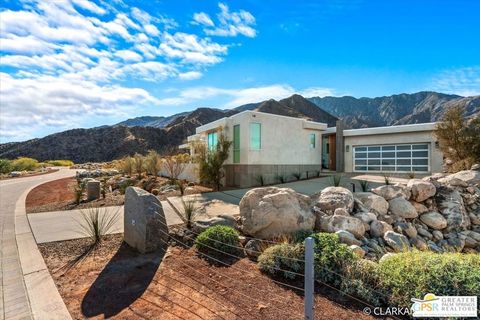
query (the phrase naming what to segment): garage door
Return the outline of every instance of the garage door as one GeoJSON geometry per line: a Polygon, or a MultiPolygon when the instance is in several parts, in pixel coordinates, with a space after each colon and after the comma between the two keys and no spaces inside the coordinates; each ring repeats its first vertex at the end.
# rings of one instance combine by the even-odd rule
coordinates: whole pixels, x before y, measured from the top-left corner
{"type": "Polygon", "coordinates": [[[399,144],[397,145],[386,145],[364,146],[355,146],[353,154],[354,159],[354,171],[359,172],[371,171],[382,172],[410,172],[414,171],[419,172],[429,172],[430,155],[429,148],[429,144],[399,144]]]}

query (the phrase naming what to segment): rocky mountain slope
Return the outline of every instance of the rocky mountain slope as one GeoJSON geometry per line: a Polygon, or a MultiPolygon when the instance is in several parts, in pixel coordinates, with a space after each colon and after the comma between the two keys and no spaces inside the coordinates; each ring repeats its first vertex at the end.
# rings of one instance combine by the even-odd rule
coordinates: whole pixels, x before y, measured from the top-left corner
{"type": "Polygon", "coordinates": [[[50,135],[44,138],[12,143],[0,144],[0,158],[15,158],[21,156],[29,156],[39,160],[56,159],[70,159],[77,163],[91,161],[106,161],[137,153],[144,153],[151,149],[159,151],[181,144],[187,137],[195,132],[195,128],[203,124],[247,110],[252,110],[288,116],[298,117],[326,123],[334,127],[337,117],[343,119],[348,127],[355,128],[438,121],[446,109],[456,104],[464,104],[468,118],[480,114],[480,96],[472,97],[463,97],[432,92],[420,92],[413,94],[403,94],[386,97],[374,98],[332,97],[306,99],[298,94],[279,101],[271,99],[260,103],[252,103],[228,110],[209,108],[199,108],[190,112],[185,112],[166,117],[141,117],[129,119],[116,125],[87,129],[75,129],[50,135]]]}

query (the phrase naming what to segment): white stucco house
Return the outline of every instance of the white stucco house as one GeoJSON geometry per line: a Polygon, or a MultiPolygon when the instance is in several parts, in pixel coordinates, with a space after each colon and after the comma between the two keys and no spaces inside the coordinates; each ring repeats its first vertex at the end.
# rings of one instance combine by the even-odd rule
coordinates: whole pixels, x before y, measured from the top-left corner
{"type": "Polygon", "coordinates": [[[290,180],[293,174],[311,177],[324,172],[369,173],[406,173],[410,172],[425,173],[437,172],[442,170],[443,156],[433,134],[435,123],[430,123],[344,130],[342,122],[338,121],[336,127],[329,127],[324,123],[310,121],[303,119],[253,111],[245,111],[240,113],[214,121],[196,128],[196,134],[188,137],[187,142],[182,148],[190,148],[194,141],[204,142],[210,148],[215,148],[219,134],[223,133],[227,139],[233,142],[228,159],[225,164],[226,174],[225,185],[241,187],[256,185],[260,175],[267,183],[274,182],[280,175],[290,180]]]}

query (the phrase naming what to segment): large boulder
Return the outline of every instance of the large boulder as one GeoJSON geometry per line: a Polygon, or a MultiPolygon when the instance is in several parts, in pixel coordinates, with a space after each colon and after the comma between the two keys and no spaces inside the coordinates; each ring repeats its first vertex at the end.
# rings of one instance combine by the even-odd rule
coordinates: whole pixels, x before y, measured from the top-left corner
{"type": "Polygon", "coordinates": [[[326,216],[321,218],[322,220],[320,226],[320,231],[323,231],[331,233],[341,230],[345,230],[352,234],[357,238],[361,238],[365,233],[365,227],[363,223],[360,219],[354,217],[348,216],[334,215],[332,216],[326,216]]]}
{"type": "Polygon", "coordinates": [[[384,236],[383,238],[387,244],[389,246],[396,252],[400,252],[409,250],[410,248],[410,244],[407,237],[393,231],[387,231],[384,236]]]}
{"type": "Polygon", "coordinates": [[[426,213],[425,213],[420,216],[420,220],[429,227],[436,230],[440,230],[446,228],[447,226],[447,221],[444,217],[444,216],[437,212],[428,212],[426,213]]]}
{"type": "Polygon", "coordinates": [[[431,197],[435,195],[436,191],[436,188],[434,184],[430,182],[425,181],[418,179],[412,179],[408,181],[407,187],[411,189],[411,195],[412,199],[418,202],[422,202],[431,197]]]}
{"type": "Polygon", "coordinates": [[[376,221],[372,221],[370,225],[370,233],[372,237],[383,237],[386,232],[389,231],[393,231],[393,229],[391,225],[383,221],[375,220],[376,221]]]}
{"type": "Polygon", "coordinates": [[[323,189],[315,202],[314,207],[317,210],[324,212],[328,214],[333,214],[336,208],[341,208],[346,209],[350,213],[352,212],[354,204],[354,199],[353,195],[351,191],[345,188],[341,187],[328,187],[323,189]]]}
{"type": "Polygon", "coordinates": [[[368,211],[371,211],[376,213],[380,215],[384,215],[387,214],[389,205],[387,201],[382,197],[378,195],[371,192],[359,192],[354,194],[354,197],[360,201],[368,211]]]}
{"type": "Polygon", "coordinates": [[[389,201],[389,207],[391,212],[394,216],[409,219],[415,218],[419,215],[418,214],[414,206],[408,201],[401,197],[397,197],[390,200],[389,201]]]}
{"type": "Polygon", "coordinates": [[[470,227],[471,221],[464,204],[463,199],[459,191],[454,188],[446,186],[441,186],[437,188],[437,192],[434,199],[437,205],[439,212],[447,219],[448,228],[453,229],[464,229],[470,227]]]}
{"type": "Polygon", "coordinates": [[[468,184],[479,184],[480,182],[480,171],[472,170],[465,170],[446,176],[445,178],[439,179],[439,182],[446,184],[449,184],[450,180],[454,179],[458,179],[463,181],[468,184]]]}
{"type": "Polygon", "coordinates": [[[408,200],[410,198],[411,194],[410,190],[407,188],[401,185],[385,185],[372,189],[371,191],[387,200],[390,200],[399,197],[403,198],[408,200]]]}
{"type": "Polygon", "coordinates": [[[300,194],[289,188],[266,187],[264,188],[256,188],[247,192],[241,200],[239,205],[241,221],[241,229],[245,234],[253,237],[266,239],[271,238],[277,235],[291,233],[303,230],[313,230],[315,223],[315,216],[310,209],[310,198],[300,194]]]}
{"type": "Polygon", "coordinates": [[[356,239],[354,235],[351,233],[347,231],[343,230],[339,230],[335,232],[338,235],[340,242],[344,243],[348,245],[354,245],[361,246],[362,244],[362,242],[356,239]]]}
{"type": "Polygon", "coordinates": [[[127,244],[143,253],[154,251],[161,248],[165,248],[169,238],[168,229],[166,220],[162,205],[158,198],[144,190],[136,187],[127,187],[125,194],[124,217],[124,239],[127,244]]]}

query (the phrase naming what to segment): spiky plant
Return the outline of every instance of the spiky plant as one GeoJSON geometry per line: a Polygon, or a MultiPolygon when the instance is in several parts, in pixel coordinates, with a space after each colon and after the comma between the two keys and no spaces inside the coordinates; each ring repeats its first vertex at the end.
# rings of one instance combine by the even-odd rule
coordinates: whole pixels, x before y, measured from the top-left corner
{"type": "Polygon", "coordinates": [[[391,184],[391,179],[389,175],[387,173],[383,173],[383,174],[385,185],[391,185],[392,183],[391,184]]]}
{"type": "Polygon", "coordinates": [[[91,239],[93,244],[96,246],[100,243],[103,237],[111,231],[119,217],[119,209],[112,210],[107,208],[102,214],[100,207],[92,207],[81,211],[82,218],[78,223],[82,234],[91,239]]]}
{"type": "Polygon", "coordinates": [[[181,180],[176,180],[175,183],[178,187],[181,194],[182,197],[185,193],[186,186],[184,182],[181,180]]]}
{"type": "Polygon", "coordinates": [[[256,176],[255,179],[260,186],[264,186],[265,184],[265,180],[264,176],[260,174],[261,175],[256,176]]]}
{"type": "Polygon", "coordinates": [[[184,211],[184,215],[186,222],[186,226],[189,230],[192,227],[194,218],[197,214],[197,207],[194,199],[189,199],[185,201],[182,197],[182,203],[184,211]]]}
{"type": "Polygon", "coordinates": [[[331,176],[331,184],[335,187],[339,187],[341,184],[342,179],[342,175],[335,175],[331,176]]]}
{"type": "Polygon", "coordinates": [[[300,172],[295,172],[297,173],[293,173],[292,175],[296,180],[300,180],[302,175],[300,172]]]}
{"type": "Polygon", "coordinates": [[[369,190],[369,181],[365,180],[359,180],[359,183],[362,190],[362,192],[368,192],[369,190]]]}
{"type": "Polygon", "coordinates": [[[412,171],[407,174],[410,180],[411,179],[415,179],[416,175],[417,174],[413,171],[412,171]]]}
{"type": "Polygon", "coordinates": [[[276,175],[275,180],[276,178],[276,181],[282,184],[286,182],[286,178],[285,175],[281,174],[277,174],[279,175],[276,175]]]}

